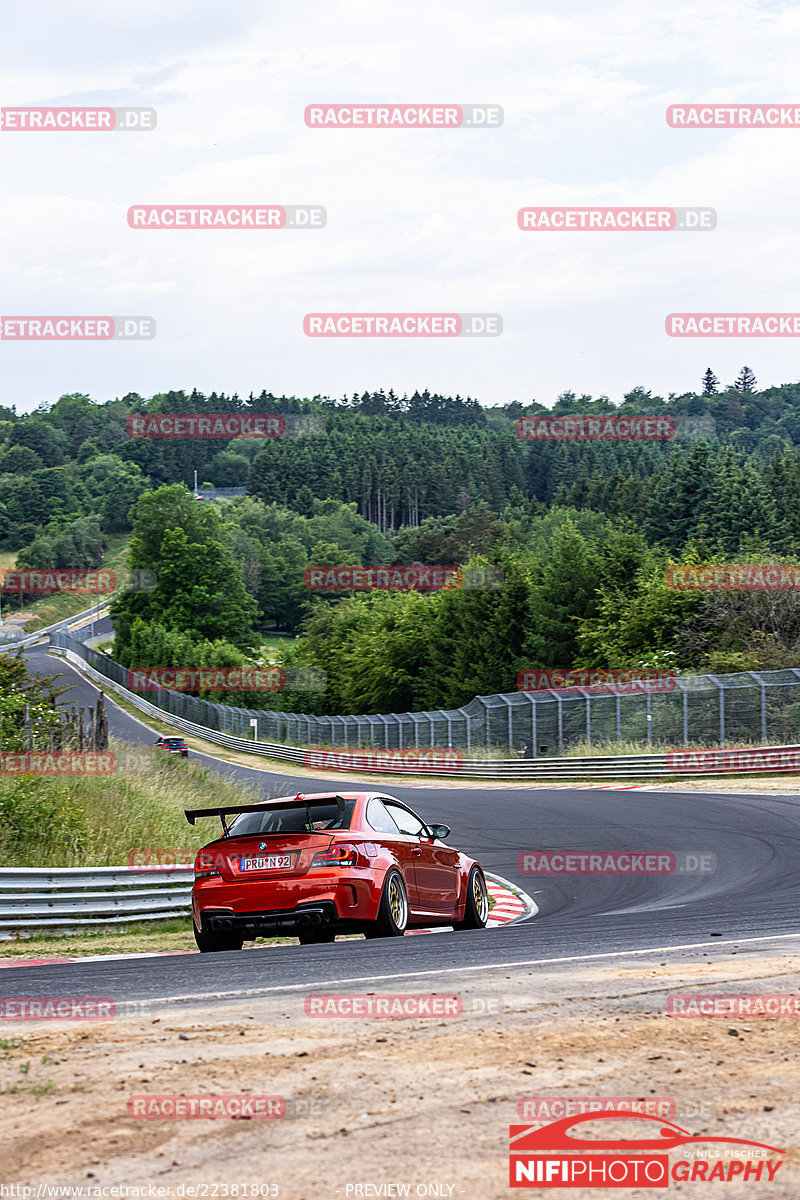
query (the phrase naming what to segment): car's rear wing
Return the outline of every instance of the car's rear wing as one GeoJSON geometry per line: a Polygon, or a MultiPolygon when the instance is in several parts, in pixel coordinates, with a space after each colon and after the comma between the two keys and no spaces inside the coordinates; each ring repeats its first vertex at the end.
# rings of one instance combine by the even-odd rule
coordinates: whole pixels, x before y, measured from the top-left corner
{"type": "MultiPolygon", "coordinates": [[[[229,815],[250,812],[262,812],[275,802],[267,800],[246,805],[227,805],[195,810],[184,810],[188,822],[193,826],[197,818],[212,816],[219,816],[225,833],[229,830],[225,818],[229,815]]],[[[281,803],[280,807],[305,806],[307,810],[312,806],[329,804],[334,800],[342,813],[345,808],[345,800],[339,795],[323,797],[307,798],[298,793],[294,800],[281,803]]]]}

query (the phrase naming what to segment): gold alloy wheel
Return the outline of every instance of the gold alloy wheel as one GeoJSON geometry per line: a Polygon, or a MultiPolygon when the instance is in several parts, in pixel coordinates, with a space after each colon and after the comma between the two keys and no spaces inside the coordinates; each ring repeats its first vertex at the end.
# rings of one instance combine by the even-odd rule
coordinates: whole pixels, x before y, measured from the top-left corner
{"type": "Polygon", "coordinates": [[[397,877],[393,875],[389,885],[389,905],[392,917],[397,927],[401,929],[404,928],[406,919],[406,906],[405,897],[403,893],[402,885],[397,877]]]}
{"type": "Polygon", "coordinates": [[[488,898],[483,879],[479,871],[476,870],[473,875],[473,895],[476,911],[484,925],[488,916],[488,898]]]}

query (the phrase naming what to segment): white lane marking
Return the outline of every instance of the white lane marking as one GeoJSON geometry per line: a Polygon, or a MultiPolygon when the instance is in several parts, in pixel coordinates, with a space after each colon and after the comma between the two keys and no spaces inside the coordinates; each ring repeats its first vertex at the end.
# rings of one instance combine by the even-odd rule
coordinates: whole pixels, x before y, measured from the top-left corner
{"type": "Polygon", "coordinates": [[[147,997],[125,1003],[171,1003],[257,997],[271,993],[307,990],[316,988],[340,986],[344,984],[371,983],[392,980],[424,978],[422,977],[535,966],[546,966],[563,963],[582,962],[664,953],[728,945],[740,945],[800,938],[799,931],[794,933],[712,941],[671,946],[658,946],[635,950],[625,950],[554,958],[487,963],[472,966],[440,968],[363,977],[352,977],[297,984],[278,985],[266,988],[200,994],[196,993],[163,997],[147,997]]]}

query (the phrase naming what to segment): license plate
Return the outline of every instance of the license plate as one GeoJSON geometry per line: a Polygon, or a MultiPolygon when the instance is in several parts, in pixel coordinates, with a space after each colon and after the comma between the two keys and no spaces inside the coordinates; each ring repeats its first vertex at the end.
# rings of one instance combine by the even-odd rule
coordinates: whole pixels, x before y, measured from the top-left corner
{"type": "Polygon", "coordinates": [[[275,855],[260,857],[246,857],[241,859],[240,868],[241,872],[258,870],[287,869],[291,867],[291,855],[285,854],[283,855],[275,855]]]}

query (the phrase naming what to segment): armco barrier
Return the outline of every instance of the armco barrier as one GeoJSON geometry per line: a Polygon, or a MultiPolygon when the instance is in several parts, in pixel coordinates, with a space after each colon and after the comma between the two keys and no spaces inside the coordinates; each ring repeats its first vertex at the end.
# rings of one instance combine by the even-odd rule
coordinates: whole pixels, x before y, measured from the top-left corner
{"type": "Polygon", "coordinates": [[[184,916],[189,912],[194,867],[170,867],[142,870],[111,866],[91,868],[0,868],[0,937],[37,930],[52,930],[100,926],[184,916]]]}
{"type": "MultiPolygon", "coordinates": [[[[538,759],[483,759],[463,758],[457,771],[450,768],[439,773],[452,781],[458,778],[478,778],[523,783],[536,780],[585,781],[679,778],[687,778],[692,772],[675,769],[669,762],[669,754],[645,754],[641,755],[596,756],[538,759]]],[[[84,647],[73,639],[58,635],[53,641],[56,646],[60,645],[68,661],[86,676],[104,688],[114,690],[145,715],[166,723],[182,732],[228,748],[305,766],[309,752],[307,748],[252,740],[222,733],[171,714],[98,672],[85,661],[84,647]]],[[[436,774],[404,764],[398,755],[398,762],[376,766],[373,772],[382,775],[415,776],[436,774]]],[[[774,770],[797,772],[800,761],[800,744],[769,747],[770,751],[791,756],[796,762],[774,770]]],[[[759,774],[761,770],[722,765],[716,769],[697,771],[694,775],[759,774]]],[[[313,755],[330,756],[331,770],[335,772],[336,749],[328,751],[314,746],[313,755]]],[[[358,766],[355,771],[359,776],[370,773],[368,767],[358,766]]],[[[366,750],[364,754],[377,756],[377,752],[366,750]]],[[[324,762],[315,770],[326,771],[324,762]]]]}
{"type": "MultiPolygon", "coordinates": [[[[127,923],[187,916],[191,913],[191,891],[194,875],[193,866],[159,867],[145,870],[113,867],[71,868],[0,868],[0,940],[38,931],[66,933],[88,927],[112,927],[127,923]]],[[[512,885],[500,877],[486,872],[491,892],[502,895],[493,924],[504,924],[533,915],[537,908],[524,893],[511,894],[512,885]]]]}
{"type": "Polygon", "coordinates": [[[115,597],[110,596],[88,609],[29,634],[23,634],[18,638],[6,640],[2,638],[2,631],[0,627],[0,653],[4,650],[14,650],[31,646],[43,638],[54,632],[66,632],[72,624],[99,614],[107,608],[115,597]]]}

